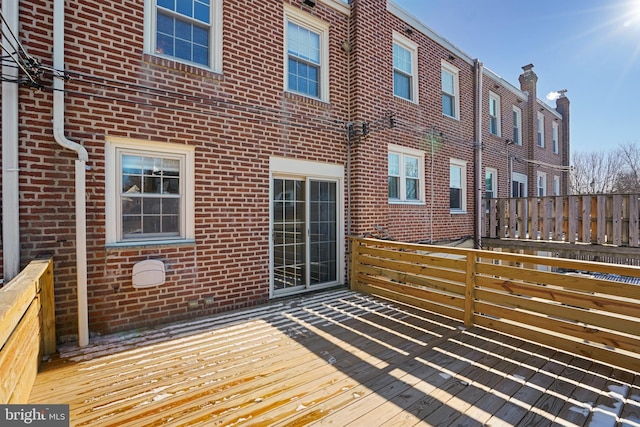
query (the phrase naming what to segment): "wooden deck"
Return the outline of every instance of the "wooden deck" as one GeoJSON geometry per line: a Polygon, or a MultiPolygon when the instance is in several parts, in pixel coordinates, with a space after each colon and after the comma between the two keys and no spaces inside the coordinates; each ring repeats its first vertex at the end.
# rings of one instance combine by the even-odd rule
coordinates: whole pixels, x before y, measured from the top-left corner
{"type": "Polygon", "coordinates": [[[640,426],[640,373],[625,371],[479,328],[465,329],[461,323],[396,303],[342,289],[283,301],[260,307],[134,333],[98,337],[87,348],[61,348],[61,355],[43,364],[30,397],[29,403],[70,403],[71,426],[185,426],[276,425],[397,426],[404,425],[467,426],[497,425],[640,426]]]}

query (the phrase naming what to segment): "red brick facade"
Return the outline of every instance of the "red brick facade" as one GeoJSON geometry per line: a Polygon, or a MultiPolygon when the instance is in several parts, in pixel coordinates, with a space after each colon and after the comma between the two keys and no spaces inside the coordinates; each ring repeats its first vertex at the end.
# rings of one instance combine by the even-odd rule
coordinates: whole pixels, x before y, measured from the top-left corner
{"type": "MultiPolygon", "coordinates": [[[[563,117],[536,99],[535,86],[516,88],[485,70],[482,81],[482,116],[476,117],[476,66],[471,58],[447,45],[425,27],[384,0],[352,0],[350,6],[337,0],[317,0],[312,8],[297,0],[254,2],[222,0],[222,68],[214,71],[149,53],[145,47],[145,1],[65,1],[66,38],[65,136],[87,148],[87,260],[89,327],[91,332],[118,331],[262,303],[275,295],[270,290],[272,270],[272,224],[270,217],[274,158],[341,166],[345,174],[339,181],[340,233],[361,235],[382,226],[396,240],[435,242],[473,236],[475,219],[475,148],[482,137],[482,166],[498,169],[498,196],[509,195],[508,165],[513,162],[513,171],[529,174],[529,193],[534,192],[536,170],[557,173],[543,164],[563,165],[568,163],[568,130],[563,128],[563,117]],[[194,147],[194,239],[177,244],[110,244],[107,240],[107,148],[112,139],[175,144],[194,147]],[[328,24],[328,100],[307,97],[285,90],[284,5],[328,24]],[[424,152],[420,203],[390,203],[388,193],[388,143],[424,152]],[[394,96],[392,47],[395,34],[417,45],[417,103],[394,96]],[[159,259],[167,266],[164,285],[136,290],[132,285],[132,265],[144,259],[159,259]],[[441,64],[447,63],[458,69],[459,117],[452,118],[442,114],[441,64]],[[450,213],[450,158],[466,162],[466,212],[450,213]],[[489,135],[488,91],[501,96],[502,137],[489,135]],[[513,105],[523,109],[523,145],[509,145],[513,105]],[[540,108],[545,116],[545,149],[535,146],[535,117],[540,108]],[[560,153],[551,153],[551,122],[559,123],[560,153]],[[364,121],[370,126],[368,136],[360,135],[364,121]],[[475,131],[477,118],[483,127],[481,136],[475,131]],[[349,123],[355,131],[348,139],[349,123]]],[[[52,137],[52,71],[44,67],[41,90],[23,87],[19,93],[21,265],[40,255],[54,255],[57,327],[60,339],[77,334],[74,186],[74,153],[59,146],[52,137]]],[[[53,36],[53,1],[20,1],[20,38],[29,54],[51,67],[53,36]]],[[[345,284],[345,268],[334,284],[345,284]]],[[[547,179],[548,193],[552,194],[552,179],[547,179]]]]}

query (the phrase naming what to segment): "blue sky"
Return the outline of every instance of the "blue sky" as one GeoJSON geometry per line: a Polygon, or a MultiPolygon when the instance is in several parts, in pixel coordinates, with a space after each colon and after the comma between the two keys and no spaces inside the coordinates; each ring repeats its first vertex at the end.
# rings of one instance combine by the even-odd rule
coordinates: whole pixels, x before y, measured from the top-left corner
{"type": "MultiPolygon", "coordinates": [[[[538,97],[545,102],[547,93],[564,89],[571,102],[571,152],[607,151],[624,143],[640,143],[640,0],[538,0],[534,2],[519,0],[393,0],[398,5],[473,58],[477,58],[487,67],[518,88],[518,78],[524,65],[533,63],[538,79],[538,97]]],[[[550,105],[555,106],[555,101],[547,101],[550,105]]]]}

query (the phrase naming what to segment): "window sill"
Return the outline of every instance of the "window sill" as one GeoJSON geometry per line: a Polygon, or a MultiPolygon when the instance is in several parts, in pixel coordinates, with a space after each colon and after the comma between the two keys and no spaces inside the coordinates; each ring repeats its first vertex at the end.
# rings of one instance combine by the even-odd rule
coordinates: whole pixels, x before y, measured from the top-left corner
{"type": "Polygon", "coordinates": [[[130,249],[146,248],[155,247],[165,247],[188,246],[194,246],[196,243],[195,239],[176,239],[174,240],[143,241],[134,241],[111,243],[105,244],[105,249],[109,250],[130,249]]]}
{"type": "Polygon", "coordinates": [[[221,79],[222,77],[222,73],[214,69],[193,63],[181,61],[179,59],[170,57],[156,55],[148,53],[143,53],[143,61],[159,66],[173,69],[190,74],[205,77],[221,79]]]}
{"type": "Polygon", "coordinates": [[[302,102],[307,104],[311,104],[318,107],[329,108],[331,103],[320,98],[313,97],[311,96],[296,92],[292,92],[287,90],[285,90],[284,94],[285,98],[296,101],[302,102]]]}
{"type": "Polygon", "coordinates": [[[424,206],[427,204],[423,201],[412,201],[394,200],[390,200],[387,202],[391,205],[398,205],[419,206],[424,206]]]}
{"type": "Polygon", "coordinates": [[[394,94],[394,98],[395,100],[410,104],[411,105],[419,105],[419,102],[400,96],[394,94]]]}
{"type": "Polygon", "coordinates": [[[457,215],[465,214],[469,213],[465,210],[450,210],[450,214],[453,215],[457,215]]]}
{"type": "Polygon", "coordinates": [[[460,118],[456,116],[452,116],[444,113],[442,113],[443,118],[454,120],[460,122],[460,118]]]}

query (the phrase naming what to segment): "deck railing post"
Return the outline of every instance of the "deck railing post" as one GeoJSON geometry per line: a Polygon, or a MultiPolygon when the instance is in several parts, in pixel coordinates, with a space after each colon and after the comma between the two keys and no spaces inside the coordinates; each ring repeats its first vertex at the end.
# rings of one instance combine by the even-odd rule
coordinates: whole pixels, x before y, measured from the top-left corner
{"type": "Polygon", "coordinates": [[[55,314],[54,289],[53,260],[49,257],[47,268],[39,279],[39,283],[41,310],[41,353],[44,355],[50,355],[56,352],[56,337],[55,314]]]}
{"type": "Polygon", "coordinates": [[[478,257],[477,253],[474,251],[467,251],[467,258],[466,275],[465,286],[465,299],[464,322],[465,326],[469,327],[473,326],[474,314],[475,291],[476,281],[476,276],[478,257]]]}
{"type": "Polygon", "coordinates": [[[360,250],[361,241],[356,239],[352,239],[351,243],[350,266],[350,286],[351,290],[355,291],[359,290],[358,282],[359,268],[359,260],[360,250]]]}

